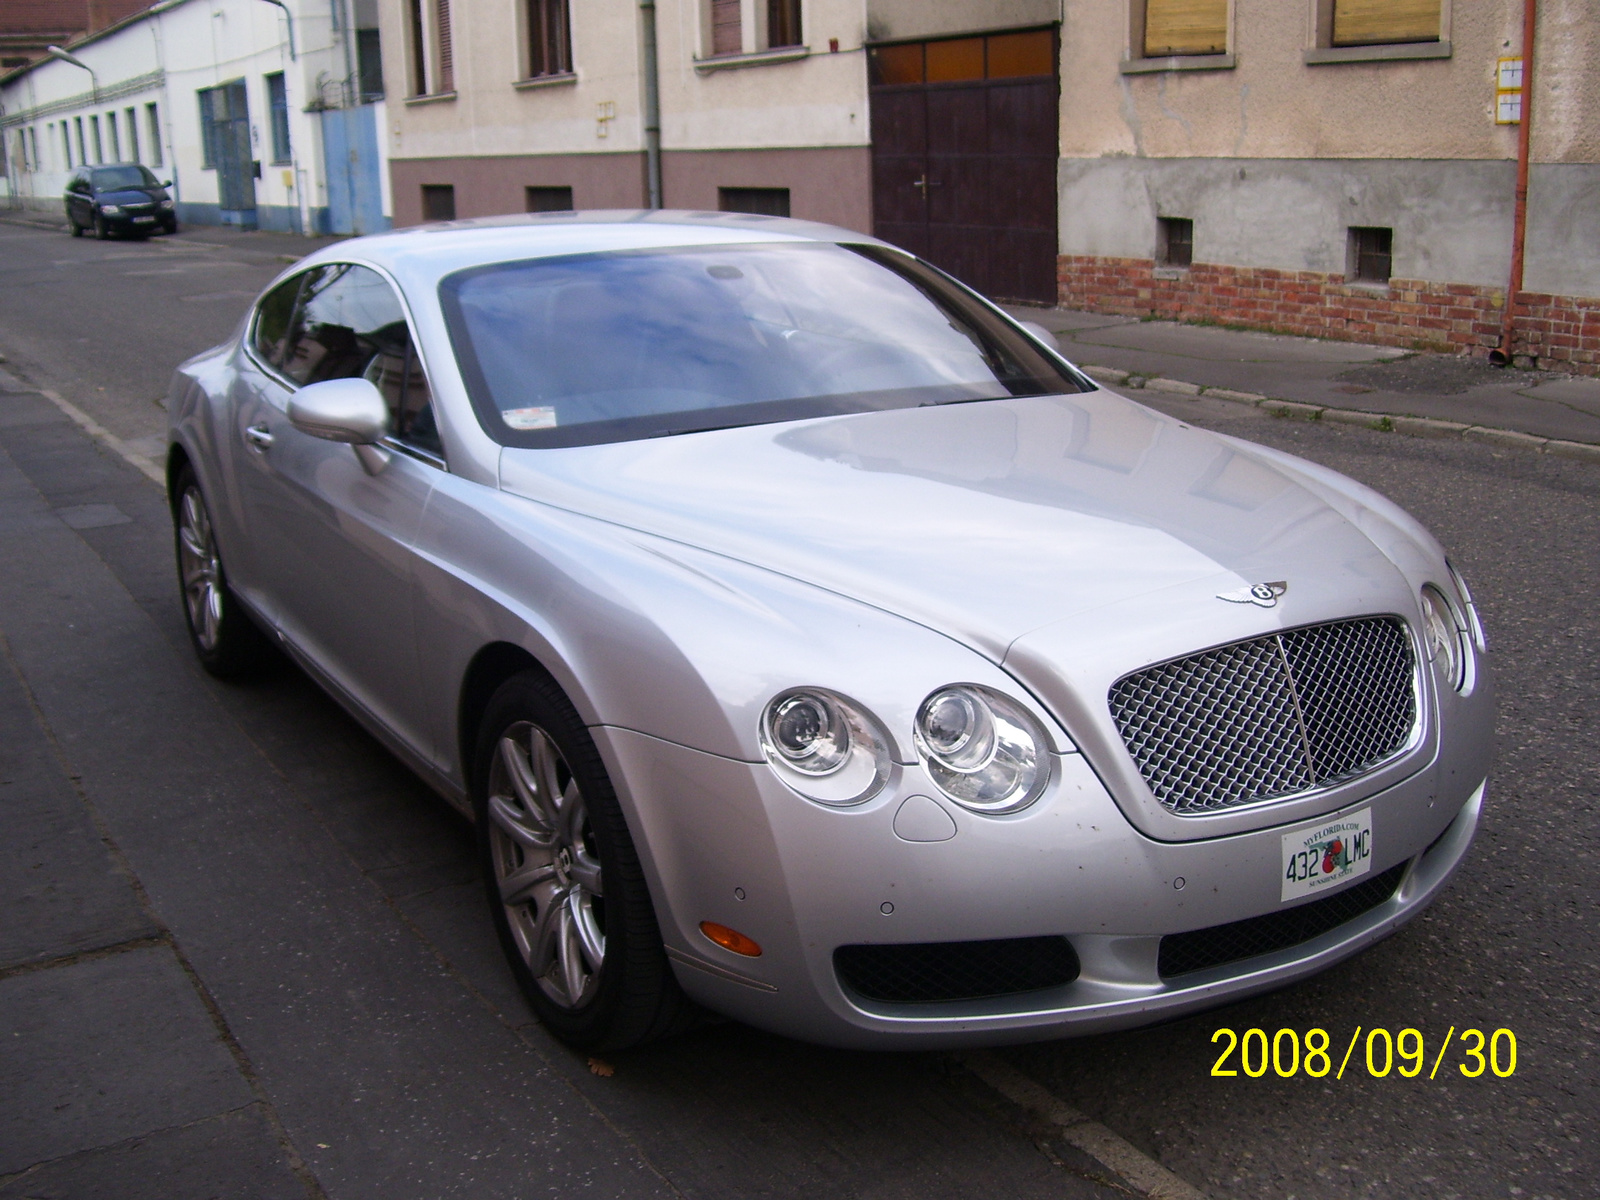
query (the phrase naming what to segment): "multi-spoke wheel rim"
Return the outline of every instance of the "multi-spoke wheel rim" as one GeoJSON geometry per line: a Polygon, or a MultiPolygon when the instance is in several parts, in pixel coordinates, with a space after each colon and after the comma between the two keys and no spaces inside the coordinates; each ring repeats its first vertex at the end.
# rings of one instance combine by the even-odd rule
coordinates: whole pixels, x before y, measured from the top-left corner
{"type": "Polygon", "coordinates": [[[577,1008],[590,1000],[597,986],[606,948],[602,876],[584,796],[565,759],[543,728],[521,721],[505,731],[498,744],[490,774],[488,802],[489,836],[494,877],[512,935],[525,963],[547,997],[564,1008],[577,1008]]]}
{"type": "Polygon", "coordinates": [[[216,648],[219,637],[223,604],[220,561],[207,511],[197,487],[192,486],[183,493],[180,503],[178,536],[181,578],[189,623],[200,646],[208,652],[216,648]]]}

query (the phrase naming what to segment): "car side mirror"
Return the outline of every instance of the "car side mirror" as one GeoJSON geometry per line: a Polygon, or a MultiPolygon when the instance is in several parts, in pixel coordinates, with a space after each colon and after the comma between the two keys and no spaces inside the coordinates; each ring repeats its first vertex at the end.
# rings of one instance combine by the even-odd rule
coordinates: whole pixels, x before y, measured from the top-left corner
{"type": "Polygon", "coordinates": [[[164,188],[171,188],[173,185],[171,180],[165,180],[167,181],[162,181],[161,186],[164,188]]]}
{"type": "Polygon", "coordinates": [[[1061,348],[1057,336],[1045,327],[1033,321],[1020,321],[1019,324],[1036,339],[1049,348],[1059,353],[1061,348]]]}
{"type": "Polygon", "coordinates": [[[301,432],[324,440],[352,444],[368,473],[375,474],[389,462],[388,455],[376,445],[387,432],[389,414],[386,402],[376,385],[363,378],[341,378],[306,385],[289,398],[287,413],[290,423],[301,432]]]}

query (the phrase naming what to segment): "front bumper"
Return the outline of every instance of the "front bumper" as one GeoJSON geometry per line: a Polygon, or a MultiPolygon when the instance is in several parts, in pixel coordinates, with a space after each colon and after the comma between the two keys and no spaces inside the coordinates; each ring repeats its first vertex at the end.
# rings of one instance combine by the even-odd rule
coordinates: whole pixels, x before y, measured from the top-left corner
{"type": "Polygon", "coordinates": [[[907,796],[938,794],[916,766],[900,766],[883,796],[857,809],[826,809],[795,796],[763,765],[728,760],[624,730],[594,730],[641,847],[667,949],[684,990],[708,1007],[756,1026],[810,1041],[867,1049],[993,1044],[1099,1032],[1142,1025],[1263,992],[1315,973],[1390,934],[1429,904],[1472,844],[1485,786],[1481,779],[1464,795],[1455,773],[1430,762],[1399,783],[1319,819],[1370,807],[1375,834],[1371,875],[1402,867],[1395,894],[1345,924],[1287,949],[1168,979],[1156,970],[1162,935],[1232,923],[1280,910],[1279,871],[1284,826],[1198,842],[1157,843],[1132,828],[1080,754],[1061,756],[1053,790],[1033,808],[1008,818],[977,817],[946,803],[958,833],[944,842],[912,844],[894,835],[893,817],[907,796]],[[1080,976],[1063,987],[978,1000],[900,1005],[863,1000],[839,984],[832,958],[838,946],[1002,939],[1064,934],[1078,953],[1080,976]],[[759,959],[734,955],[699,934],[700,921],[723,923],[755,939],[764,949],[759,959]]]}

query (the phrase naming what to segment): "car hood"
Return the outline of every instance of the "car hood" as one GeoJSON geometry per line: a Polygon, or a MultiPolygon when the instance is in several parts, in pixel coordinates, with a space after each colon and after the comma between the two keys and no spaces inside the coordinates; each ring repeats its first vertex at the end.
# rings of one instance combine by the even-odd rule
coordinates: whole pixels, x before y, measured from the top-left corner
{"type": "Polygon", "coordinates": [[[999,662],[1022,636],[1110,606],[1129,613],[1177,603],[1196,608],[1195,623],[1227,633],[1258,624],[1269,615],[1248,604],[1218,603],[1217,593],[1264,581],[1296,580],[1294,613],[1389,606],[1408,593],[1397,570],[1365,533],[1277,457],[1168,418],[1104,390],[1080,395],[1019,399],[897,410],[576,448],[503,450],[501,486],[512,493],[712,551],[808,581],[938,629],[999,662]]]}

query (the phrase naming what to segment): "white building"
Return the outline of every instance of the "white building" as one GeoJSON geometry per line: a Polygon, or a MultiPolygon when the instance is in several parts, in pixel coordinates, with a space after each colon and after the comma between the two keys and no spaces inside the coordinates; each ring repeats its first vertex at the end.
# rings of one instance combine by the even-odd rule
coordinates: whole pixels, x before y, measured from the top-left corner
{"type": "Polygon", "coordinates": [[[70,172],[86,163],[141,162],[172,183],[180,222],[312,233],[377,231],[390,225],[386,163],[377,131],[384,126],[376,0],[166,0],[66,48],[69,59],[49,58],[0,77],[0,155],[5,173],[0,205],[58,211],[70,172]]]}

